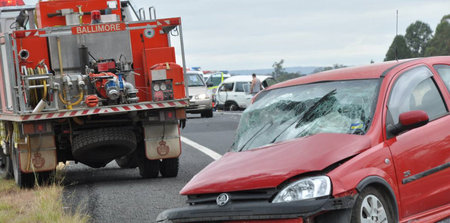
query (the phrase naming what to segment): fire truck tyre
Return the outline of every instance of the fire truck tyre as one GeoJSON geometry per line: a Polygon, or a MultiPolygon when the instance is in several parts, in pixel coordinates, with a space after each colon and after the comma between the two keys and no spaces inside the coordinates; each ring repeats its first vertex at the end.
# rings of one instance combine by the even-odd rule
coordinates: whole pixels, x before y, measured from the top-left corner
{"type": "Polygon", "coordinates": [[[149,160],[145,158],[142,158],[139,163],[139,170],[141,177],[146,178],[154,178],[158,177],[159,172],[160,168],[160,161],[158,160],[149,160]]]}
{"type": "Polygon", "coordinates": [[[210,110],[204,111],[201,113],[201,117],[204,118],[212,118],[213,116],[213,111],[212,109],[210,110]]]}
{"type": "Polygon", "coordinates": [[[138,167],[138,160],[136,152],[136,149],[135,152],[134,152],[130,154],[117,159],[115,159],[115,160],[117,164],[120,168],[134,168],[138,167]]]}
{"type": "Polygon", "coordinates": [[[165,177],[176,177],[178,173],[179,165],[179,158],[172,158],[168,159],[164,159],[161,161],[160,170],[162,176],[165,177]]]}
{"type": "Polygon", "coordinates": [[[54,177],[55,171],[45,171],[47,172],[42,172],[36,173],[39,185],[49,185],[53,183],[54,181],[54,177]]]}
{"type": "Polygon", "coordinates": [[[30,188],[34,186],[35,182],[35,177],[33,173],[24,173],[20,170],[19,163],[19,158],[17,149],[13,149],[12,156],[13,171],[14,175],[15,182],[19,187],[24,188],[30,188]]]}
{"type": "Polygon", "coordinates": [[[375,223],[394,223],[393,214],[394,209],[388,201],[390,200],[386,196],[374,187],[368,187],[363,189],[356,200],[355,204],[352,211],[352,218],[351,222],[354,223],[372,222],[375,223]]]}
{"type": "Polygon", "coordinates": [[[0,179],[9,179],[13,177],[13,170],[11,158],[3,153],[3,149],[1,147],[0,150],[0,179]]]}
{"type": "Polygon", "coordinates": [[[136,149],[136,137],[134,132],[130,130],[122,128],[103,128],[99,129],[85,131],[74,137],[72,143],[72,153],[74,158],[78,161],[95,168],[103,167],[108,163],[116,158],[121,157],[132,152],[136,149]]]}

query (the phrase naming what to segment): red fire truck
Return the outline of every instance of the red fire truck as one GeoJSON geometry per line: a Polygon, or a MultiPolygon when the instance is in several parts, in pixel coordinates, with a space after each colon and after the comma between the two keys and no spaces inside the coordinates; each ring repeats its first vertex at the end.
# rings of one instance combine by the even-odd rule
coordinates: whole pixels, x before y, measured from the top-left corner
{"type": "Polygon", "coordinates": [[[59,162],[72,161],[79,162],[94,168],[100,168],[114,160],[122,168],[139,168],[140,175],[145,178],[178,176],[178,158],[181,154],[180,127],[185,124],[188,101],[184,75],[185,69],[181,18],[156,19],[156,10],[152,7],[135,10],[129,1],[111,0],[55,0],[51,1],[40,1],[34,6],[12,6],[0,8],[0,177],[4,178],[13,177],[18,185],[24,187],[33,186],[36,182],[47,181],[59,162]],[[171,43],[171,37],[179,38],[182,66],[176,64],[175,50],[171,43]]]}

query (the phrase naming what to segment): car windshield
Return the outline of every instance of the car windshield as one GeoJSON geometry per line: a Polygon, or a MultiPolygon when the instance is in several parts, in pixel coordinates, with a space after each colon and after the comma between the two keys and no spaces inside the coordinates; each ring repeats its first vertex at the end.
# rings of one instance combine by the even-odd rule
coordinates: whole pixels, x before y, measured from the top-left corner
{"type": "Polygon", "coordinates": [[[201,86],[205,86],[205,84],[202,78],[197,74],[191,74],[193,73],[189,74],[188,75],[189,79],[188,80],[188,86],[191,87],[201,86]]]}
{"type": "Polygon", "coordinates": [[[233,151],[244,151],[260,147],[269,144],[283,141],[300,137],[304,137],[320,133],[333,133],[356,134],[362,135],[366,133],[373,115],[375,103],[377,97],[379,86],[379,79],[364,80],[335,81],[293,86],[261,92],[256,101],[250,107],[246,109],[241,118],[233,147],[233,151]]]}

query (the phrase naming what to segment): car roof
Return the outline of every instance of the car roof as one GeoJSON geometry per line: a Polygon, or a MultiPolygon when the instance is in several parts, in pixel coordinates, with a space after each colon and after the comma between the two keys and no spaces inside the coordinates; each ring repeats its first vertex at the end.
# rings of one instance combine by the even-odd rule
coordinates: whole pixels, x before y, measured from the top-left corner
{"type": "Polygon", "coordinates": [[[203,75],[203,72],[201,71],[189,70],[191,71],[186,71],[186,74],[198,74],[203,75]]]}
{"type": "MultiPolygon", "coordinates": [[[[252,76],[250,75],[235,75],[237,76],[233,76],[225,80],[224,79],[224,83],[237,82],[235,81],[250,82],[252,81],[252,76]]],[[[271,78],[271,76],[259,75],[255,76],[261,81],[263,81],[268,78],[271,78]]]]}
{"type": "Polygon", "coordinates": [[[412,65],[419,64],[450,63],[450,56],[439,56],[437,57],[418,58],[384,62],[380,63],[361,66],[343,68],[321,72],[286,81],[281,83],[276,84],[270,87],[270,89],[285,87],[304,84],[320,82],[333,81],[343,80],[362,79],[375,79],[389,74],[391,70],[396,70],[404,68],[412,65]]]}

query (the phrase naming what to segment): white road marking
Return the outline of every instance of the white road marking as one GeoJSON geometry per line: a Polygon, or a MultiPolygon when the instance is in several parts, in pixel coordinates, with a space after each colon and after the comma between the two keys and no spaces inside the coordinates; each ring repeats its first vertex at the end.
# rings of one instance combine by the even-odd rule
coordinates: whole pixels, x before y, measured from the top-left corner
{"type": "Polygon", "coordinates": [[[183,137],[181,137],[181,141],[186,144],[198,150],[211,157],[212,159],[217,160],[221,158],[223,156],[210,149],[195,142],[187,138],[183,137]]]}

